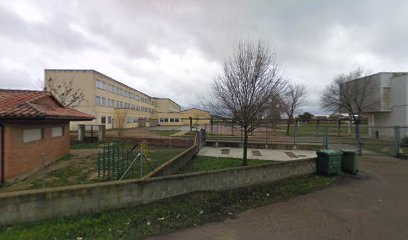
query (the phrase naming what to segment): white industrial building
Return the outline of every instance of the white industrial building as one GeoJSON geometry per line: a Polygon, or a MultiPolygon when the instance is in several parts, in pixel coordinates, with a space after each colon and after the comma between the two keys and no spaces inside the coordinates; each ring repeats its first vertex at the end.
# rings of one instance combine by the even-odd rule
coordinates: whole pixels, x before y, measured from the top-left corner
{"type": "MultiPolygon", "coordinates": [[[[386,137],[390,137],[394,136],[394,126],[401,126],[401,137],[408,134],[407,130],[408,124],[408,72],[382,72],[365,77],[373,81],[372,89],[374,92],[369,96],[373,99],[370,99],[371,105],[365,112],[365,114],[368,118],[369,124],[369,134],[373,136],[386,137]]],[[[358,81],[358,79],[353,81],[358,81]]]]}

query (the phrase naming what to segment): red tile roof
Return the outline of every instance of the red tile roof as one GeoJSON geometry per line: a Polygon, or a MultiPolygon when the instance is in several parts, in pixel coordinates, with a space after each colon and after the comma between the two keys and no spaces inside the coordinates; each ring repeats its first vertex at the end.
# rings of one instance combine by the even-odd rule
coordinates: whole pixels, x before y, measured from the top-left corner
{"type": "Polygon", "coordinates": [[[26,90],[16,90],[0,89],[0,119],[53,119],[76,120],[91,120],[95,118],[93,116],[82,112],[64,107],[50,92],[26,90]],[[39,103],[37,101],[45,98],[51,98],[56,104],[49,104],[39,103]]]}

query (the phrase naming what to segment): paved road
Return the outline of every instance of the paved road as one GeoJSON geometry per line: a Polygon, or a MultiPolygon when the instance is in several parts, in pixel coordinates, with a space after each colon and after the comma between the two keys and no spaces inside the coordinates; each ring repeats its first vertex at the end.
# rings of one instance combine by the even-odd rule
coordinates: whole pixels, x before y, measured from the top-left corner
{"type": "Polygon", "coordinates": [[[152,238],[157,240],[218,239],[228,240],[233,239],[309,239],[368,239],[373,240],[378,239],[397,240],[408,239],[408,161],[395,159],[387,157],[363,157],[361,166],[362,172],[360,179],[348,179],[343,182],[324,190],[294,198],[287,202],[283,202],[247,211],[234,218],[221,223],[212,223],[163,236],[152,238]]]}

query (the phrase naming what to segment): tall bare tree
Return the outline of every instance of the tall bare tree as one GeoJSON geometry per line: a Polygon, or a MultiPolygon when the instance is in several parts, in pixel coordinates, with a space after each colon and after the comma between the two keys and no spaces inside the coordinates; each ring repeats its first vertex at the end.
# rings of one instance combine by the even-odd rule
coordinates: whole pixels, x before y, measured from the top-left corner
{"type": "Polygon", "coordinates": [[[293,125],[294,116],[300,109],[303,104],[305,103],[307,94],[306,87],[305,85],[299,84],[289,84],[286,89],[283,95],[284,111],[287,117],[287,123],[286,134],[289,135],[290,131],[290,127],[292,123],[293,125]]]}
{"type": "Polygon", "coordinates": [[[377,98],[375,89],[378,87],[375,81],[370,77],[364,76],[364,71],[359,68],[346,74],[339,74],[325,89],[321,98],[321,105],[326,110],[335,113],[348,113],[355,125],[356,136],[360,151],[361,149],[360,125],[364,113],[368,111],[379,102],[378,96],[377,98]]]}
{"type": "Polygon", "coordinates": [[[218,116],[230,118],[243,129],[244,138],[243,147],[243,160],[242,165],[247,165],[247,156],[248,136],[261,122],[272,99],[276,96],[281,94],[285,87],[286,81],[282,78],[282,74],[275,55],[260,41],[256,44],[248,41],[242,42],[236,45],[231,56],[225,59],[223,63],[223,73],[215,78],[211,86],[211,95],[210,105],[213,113],[217,114],[218,116]]]}
{"type": "Polygon", "coordinates": [[[79,106],[85,98],[83,93],[81,89],[75,87],[73,83],[73,78],[69,81],[65,82],[66,81],[59,81],[56,79],[49,78],[44,89],[49,91],[65,106],[69,108],[73,108],[79,106]]]}

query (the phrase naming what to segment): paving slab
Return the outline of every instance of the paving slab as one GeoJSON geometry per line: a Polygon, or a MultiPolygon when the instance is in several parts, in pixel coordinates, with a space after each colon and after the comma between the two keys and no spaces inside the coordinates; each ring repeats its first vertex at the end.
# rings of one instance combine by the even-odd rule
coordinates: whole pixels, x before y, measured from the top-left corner
{"type": "MultiPolygon", "coordinates": [[[[287,161],[296,160],[313,157],[317,157],[316,152],[307,150],[289,150],[267,149],[258,149],[248,148],[248,159],[264,160],[283,161],[287,161]]],[[[243,153],[243,148],[230,148],[222,147],[218,148],[212,147],[205,147],[197,154],[201,156],[220,157],[238,158],[242,159],[243,153]]]]}

